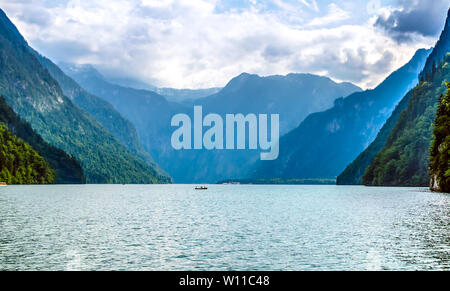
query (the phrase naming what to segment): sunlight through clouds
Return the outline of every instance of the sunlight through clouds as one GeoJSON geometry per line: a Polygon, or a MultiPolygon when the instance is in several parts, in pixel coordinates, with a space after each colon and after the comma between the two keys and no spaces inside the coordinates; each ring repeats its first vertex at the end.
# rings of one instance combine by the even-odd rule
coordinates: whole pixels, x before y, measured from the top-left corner
{"type": "Polygon", "coordinates": [[[367,1],[354,2],[342,1],[328,2],[309,0],[240,1],[240,4],[225,4],[218,0],[176,0],[108,1],[104,0],[88,1],[20,1],[0,0],[0,5],[14,22],[32,46],[52,60],[81,64],[92,64],[109,77],[130,77],[162,87],[187,88],[201,88],[223,86],[233,77],[243,72],[265,75],[304,72],[325,74],[337,81],[350,81],[364,88],[375,86],[393,70],[407,62],[418,48],[428,48],[434,44],[436,37],[428,35],[414,35],[409,42],[400,42],[385,28],[387,24],[376,18],[383,7],[379,5],[380,1],[372,1],[369,7],[367,1]]]}

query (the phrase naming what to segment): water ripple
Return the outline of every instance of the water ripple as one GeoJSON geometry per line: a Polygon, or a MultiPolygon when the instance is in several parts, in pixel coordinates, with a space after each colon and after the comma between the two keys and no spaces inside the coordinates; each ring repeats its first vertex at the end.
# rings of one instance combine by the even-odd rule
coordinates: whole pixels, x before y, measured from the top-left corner
{"type": "Polygon", "coordinates": [[[120,185],[83,185],[79,186],[10,186],[0,189],[0,270],[450,270],[450,196],[443,194],[431,193],[422,188],[377,188],[322,186],[259,186],[211,185],[207,191],[195,191],[191,185],[124,186],[120,185]]]}

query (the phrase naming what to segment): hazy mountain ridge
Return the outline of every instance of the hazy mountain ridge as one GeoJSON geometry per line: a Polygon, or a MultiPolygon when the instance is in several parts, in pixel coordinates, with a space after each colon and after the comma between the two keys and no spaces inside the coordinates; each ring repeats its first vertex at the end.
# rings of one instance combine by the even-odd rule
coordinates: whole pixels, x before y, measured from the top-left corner
{"type": "MultiPolygon", "coordinates": [[[[91,66],[67,66],[61,66],[65,72],[83,86],[88,91],[108,101],[124,116],[134,123],[144,146],[159,164],[167,170],[176,182],[215,182],[219,180],[235,177],[238,173],[243,175],[247,167],[253,164],[259,156],[259,152],[253,150],[227,151],[214,150],[176,151],[171,147],[170,137],[174,129],[170,125],[171,117],[178,113],[184,113],[192,116],[193,106],[184,106],[170,101],[155,92],[124,87],[109,83],[91,66]]],[[[228,85],[218,93],[193,102],[204,107],[204,115],[211,112],[222,114],[227,113],[280,113],[276,107],[271,111],[269,105],[294,112],[290,120],[293,127],[303,117],[298,114],[299,109],[305,111],[301,104],[305,104],[313,98],[302,92],[302,86],[311,88],[311,92],[316,90],[314,97],[317,105],[312,105],[313,108],[324,108],[320,98],[324,95],[325,103],[332,103],[334,99],[350,92],[359,91],[358,87],[348,83],[338,84],[327,78],[305,74],[293,74],[286,76],[259,77],[255,75],[243,74],[230,81],[228,85]],[[255,91],[245,94],[234,93],[244,89],[248,86],[253,86],[246,76],[259,80],[264,83],[279,83],[288,84],[287,93],[280,97],[276,88],[269,91],[265,90],[269,85],[263,86],[264,95],[255,95],[266,97],[266,101],[259,98],[259,102],[254,102],[255,91]],[[233,98],[241,101],[233,103],[233,98]],[[313,80],[318,85],[314,88],[313,80]],[[236,82],[240,83],[238,87],[235,86],[236,82]],[[283,108],[278,104],[285,104],[283,108]]]]}
{"type": "MultiPolygon", "coordinates": [[[[222,89],[221,87],[206,88],[198,89],[191,89],[181,88],[181,89],[165,87],[160,87],[160,88],[142,81],[131,78],[110,77],[106,76],[104,78],[107,82],[124,87],[136,89],[147,90],[152,91],[161,95],[165,97],[168,101],[180,103],[184,104],[188,103],[189,104],[193,102],[194,100],[208,96],[216,93],[222,89]]],[[[63,63],[66,67],[72,65],[63,63]]]]}
{"type": "Polygon", "coordinates": [[[171,171],[156,158],[163,152],[170,150],[170,136],[171,132],[170,121],[173,115],[178,113],[187,112],[187,108],[177,103],[167,101],[164,97],[152,91],[125,87],[108,82],[94,67],[87,65],[72,65],[64,64],[60,66],[64,72],[79,83],[87,91],[98,96],[113,105],[114,108],[134,124],[138,132],[139,137],[144,147],[161,166],[169,172],[171,171]]]}
{"type": "Polygon", "coordinates": [[[391,114],[397,104],[408,91],[417,84],[417,77],[431,51],[422,49],[416,52],[411,61],[393,73],[374,89],[356,93],[344,98],[336,100],[334,107],[326,111],[309,115],[298,127],[280,139],[280,155],[277,160],[257,162],[251,174],[252,178],[334,178],[361,152],[373,141],[382,126],[391,114]]]}
{"type": "Polygon", "coordinates": [[[172,179],[157,165],[149,154],[143,149],[136,130],[133,124],[122,116],[112,105],[103,99],[91,94],[85,90],[71,78],[68,76],[56,65],[52,61],[33,50],[33,52],[41,63],[49,72],[52,76],[59,84],[65,95],[71,99],[74,103],[89,113],[98,121],[124,145],[126,146],[128,150],[157,170],[159,175],[163,176],[168,182],[172,179]]]}
{"type": "Polygon", "coordinates": [[[377,154],[385,145],[390,133],[392,129],[395,125],[402,111],[407,107],[412,91],[410,91],[400,102],[397,106],[392,114],[383,126],[378,134],[376,138],[359,156],[338,176],[336,181],[337,185],[362,185],[362,178],[367,168],[371,163],[377,154]]]}
{"type": "Polygon", "coordinates": [[[299,125],[302,120],[310,113],[321,111],[330,108],[335,100],[340,97],[345,97],[355,92],[363,91],[360,88],[350,83],[336,83],[329,78],[310,74],[289,74],[285,76],[277,75],[263,77],[253,74],[244,73],[232,79],[222,90],[215,94],[195,101],[194,105],[202,105],[205,111],[223,114],[231,113],[280,114],[280,132],[285,133],[299,125]]]}
{"type": "Polygon", "coordinates": [[[184,104],[195,102],[195,100],[209,96],[218,92],[223,88],[217,88],[195,89],[185,89],[163,88],[157,88],[153,91],[165,97],[168,101],[181,103],[184,104]]]}

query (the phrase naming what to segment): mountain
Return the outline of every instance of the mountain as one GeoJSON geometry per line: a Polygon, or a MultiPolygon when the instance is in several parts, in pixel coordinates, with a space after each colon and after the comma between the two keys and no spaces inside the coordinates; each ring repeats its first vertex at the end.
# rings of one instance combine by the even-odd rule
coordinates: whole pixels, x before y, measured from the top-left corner
{"type": "Polygon", "coordinates": [[[166,178],[159,175],[156,170],[134,155],[89,114],[80,108],[64,95],[58,83],[41,64],[16,28],[9,20],[4,12],[0,9],[0,94],[4,96],[7,102],[20,117],[29,122],[35,131],[46,141],[78,159],[82,166],[88,183],[150,183],[167,182],[166,178]]]}
{"type": "Polygon", "coordinates": [[[194,101],[195,105],[202,105],[204,111],[218,113],[223,115],[229,113],[244,113],[242,114],[255,113],[280,114],[280,132],[283,134],[298,126],[303,119],[309,114],[331,108],[335,99],[345,97],[355,92],[363,91],[360,88],[350,83],[337,83],[328,78],[309,74],[289,74],[285,76],[278,75],[265,77],[244,73],[230,80],[224,88],[214,95],[194,101]]]}
{"type": "Polygon", "coordinates": [[[397,104],[408,91],[417,84],[417,78],[431,50],[418,50],[408,63],[393,73],[374,89],[355,93],[345,98],[341,98],[335,101],[333,108],[325,111],[309,115],[298,127],[287,134],[280,139],[280,154],[278,159],[274,161],[261,161],[257,162],[251,174],[252,178],[272,178],[276,177],[289,178],[335,178],[362,151],[373,141],[382,126],[391,114],[397,104]]]}
{"type": "Polygon", "coordinates": [[[178,113],[187,112],[187,108],[179,104],[167,101],[164,97],[152,91],[123,87],[109,82],[93,67],[89,65],[80,65],[60,64],[61,69],[85,89],[113,105],[116,110],[123,116],[132,122],[136,128],[140,139],[144,147],[158,163],[172,175],[170,171],[170,167],[174,160],[172,160],[168,163],[163,163],[158,157],[167,153],[171,153],[171,149],[170,137],[172,130],[170,123],[172,116],[178,113]]]}
{"type": "Polygon", "coordinates": [[[220,91],[222,89],[220,88],[194,89],[184,89],[162,88],[155,88],[154,91],[159,94],[165,97],[168,101],[180,103],[185,104],[191,104],[196,100],[202,98],[212,95],[220,91]]]}
{"type": "MultiPolygon", "coordinates": [[[[194,100],[208,96],[217,93],[221,88],[192,89],[185,89],[163,88],[159,88],[157,87],[132,78],[108,77],[107,76],[103,78],[109,83],[118,85],[124,87],[136,89],[147,90],[155,92],[165,97],[168,101],[173,102],[184,104],[191,104],[194,100]]],[[[70,67],[70,64],[63,64],[66,67],[70,67]]]]}
{"type": "Polygon", "coordinates": [[[410,91],[400,102],[395,109],[392,114],[383,126],[378,134],[376,138],[349,166],[337,177],[336,182],[337,185],[362,185],[362,178],[367,168],[371,163],[375,157],[385,145],[390,133],[392,129],[395,125],[402,111],[407,107],[412,91],[410,91]]]}
{"type": "MultiPolygon", "coordinates": [[[[146,83],[136,79],[127,77],[104,77],[106,78],[104,79],[110,83],[125,87],[154,91],[158,89],[157,87],[146,83]]],[[[57,64],[65,67],[69,67],[72,66],[71,64],[62,62],[57,64]]]]}
{"type": "Polygon", "coordinates": [[[56,180],[48,181],[52,183],[55,182],[59,184],[76,184],[85,183],[85,179],[83,171],[79,163],[75,158],[68,155],[62,150],[50,145],[42,139],[43,138],[31,128],[30,124],[20,119],[20,118],[6,102],[4,98],[0,96],[0,122],[6,125],[9,131],[28,144],[44,158],[56,172],[56,180]]]}
{"type": "Polygon", "coordinates": [[[450,83],[447,83],[447,91],[445,97],[443,94],[439,99],[439,103],[435,121],[435,126],[433,132],[433,138],[430,157],[430,164],[429,166],[431,179],[430,186],[432,190],[450,193],[450,83]]]}
{"type": "Polygon", "coordinates": [[[432,138],[433,130],[433,124],[436,117],[436,111],[438,107],[439,96],[445,92],[447,88],[445,82],[450,81],[450,54],[447,54],[444,61],[441,61],[437,68],[432,74],[428,74],[426,79],[413,89],[407,108],[403,110],[397,122],[391,132],[384,147],[375,157],[373,161],[367,169],[362,179],[363,185],[376,186],[428,186],[430,180],[428,171],[429,157],[429,150],[432,138]]]}
{"type": "Polygon", "coordinates": [[[149,154],[143,149],[136,130],[133,124],[122,116],[119,112],[115,110],[113,106],[104,100],[96,96],[91,94],[85,90],[71,78],[64,73],[59,67],[50,60],[41,55],[34,50],[33,52],[43,66],[47,69],[50,74],[59,84],[65,96],[69,97],[75,104],[86,111],[104,126],[120,142],[131,152],[143,160],[157,171],[165,180],[170,181],[171,179],[153,160],[149,154]]]}
{"type": "MultiPolygon", "coordinates": [[[[251,166],[260,155],[254,150],[231,151],[215,150],[175,151],[171,146],[171,136],[174,129],[170,125],[171,117],[178,113],[185,113],[192,117],[193,107],[167,101],[164,97],[154,92],[124,87],[110,83],[97,71],[91,66],[60,65],[62,69],[88,91],[110,102],[118,111],[135,125],[145,148],[163,168],[167,170],[177,183],[212,182],[234,177],[246,171],[246,166],[251,166]]],[[[332,104],[333,100],[348,93],[360,90],[359,88],[348,83],[337,84],[328,78],[302,74],[285,76],[260,77],[255,75],[242,74],[232,80],[218,93],[195,101],[196,104],[204,106],[204,113],[213,112],[221,114],[230,113],[268,113],[272,112],[280,113],[282,125],[293,127],[301,121],[302,116],[312,110],[323,109],[332,104]],[[254,102],[257,97],[259,102],[254,102]]]]}
{"type": "Polygon", "coordinates": [[[51,184],[55,182],[56,178],[55,172],[43,157],[39,155],[39,153],[28,144],[10,132],[6,125],[0,122],[0,181],[10,184],[51,184]]]}

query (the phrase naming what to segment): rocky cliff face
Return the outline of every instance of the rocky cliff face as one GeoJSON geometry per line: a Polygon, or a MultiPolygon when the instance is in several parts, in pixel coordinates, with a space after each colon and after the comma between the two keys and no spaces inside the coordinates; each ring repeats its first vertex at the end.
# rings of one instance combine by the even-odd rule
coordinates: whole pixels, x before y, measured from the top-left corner
{"type": "Polygon", "coordinates": [[[437,175],[432,175],[430,179],[430,189],[433,191],[440,192],[441,190],[441,189],[438,184],[437,175]]]}

